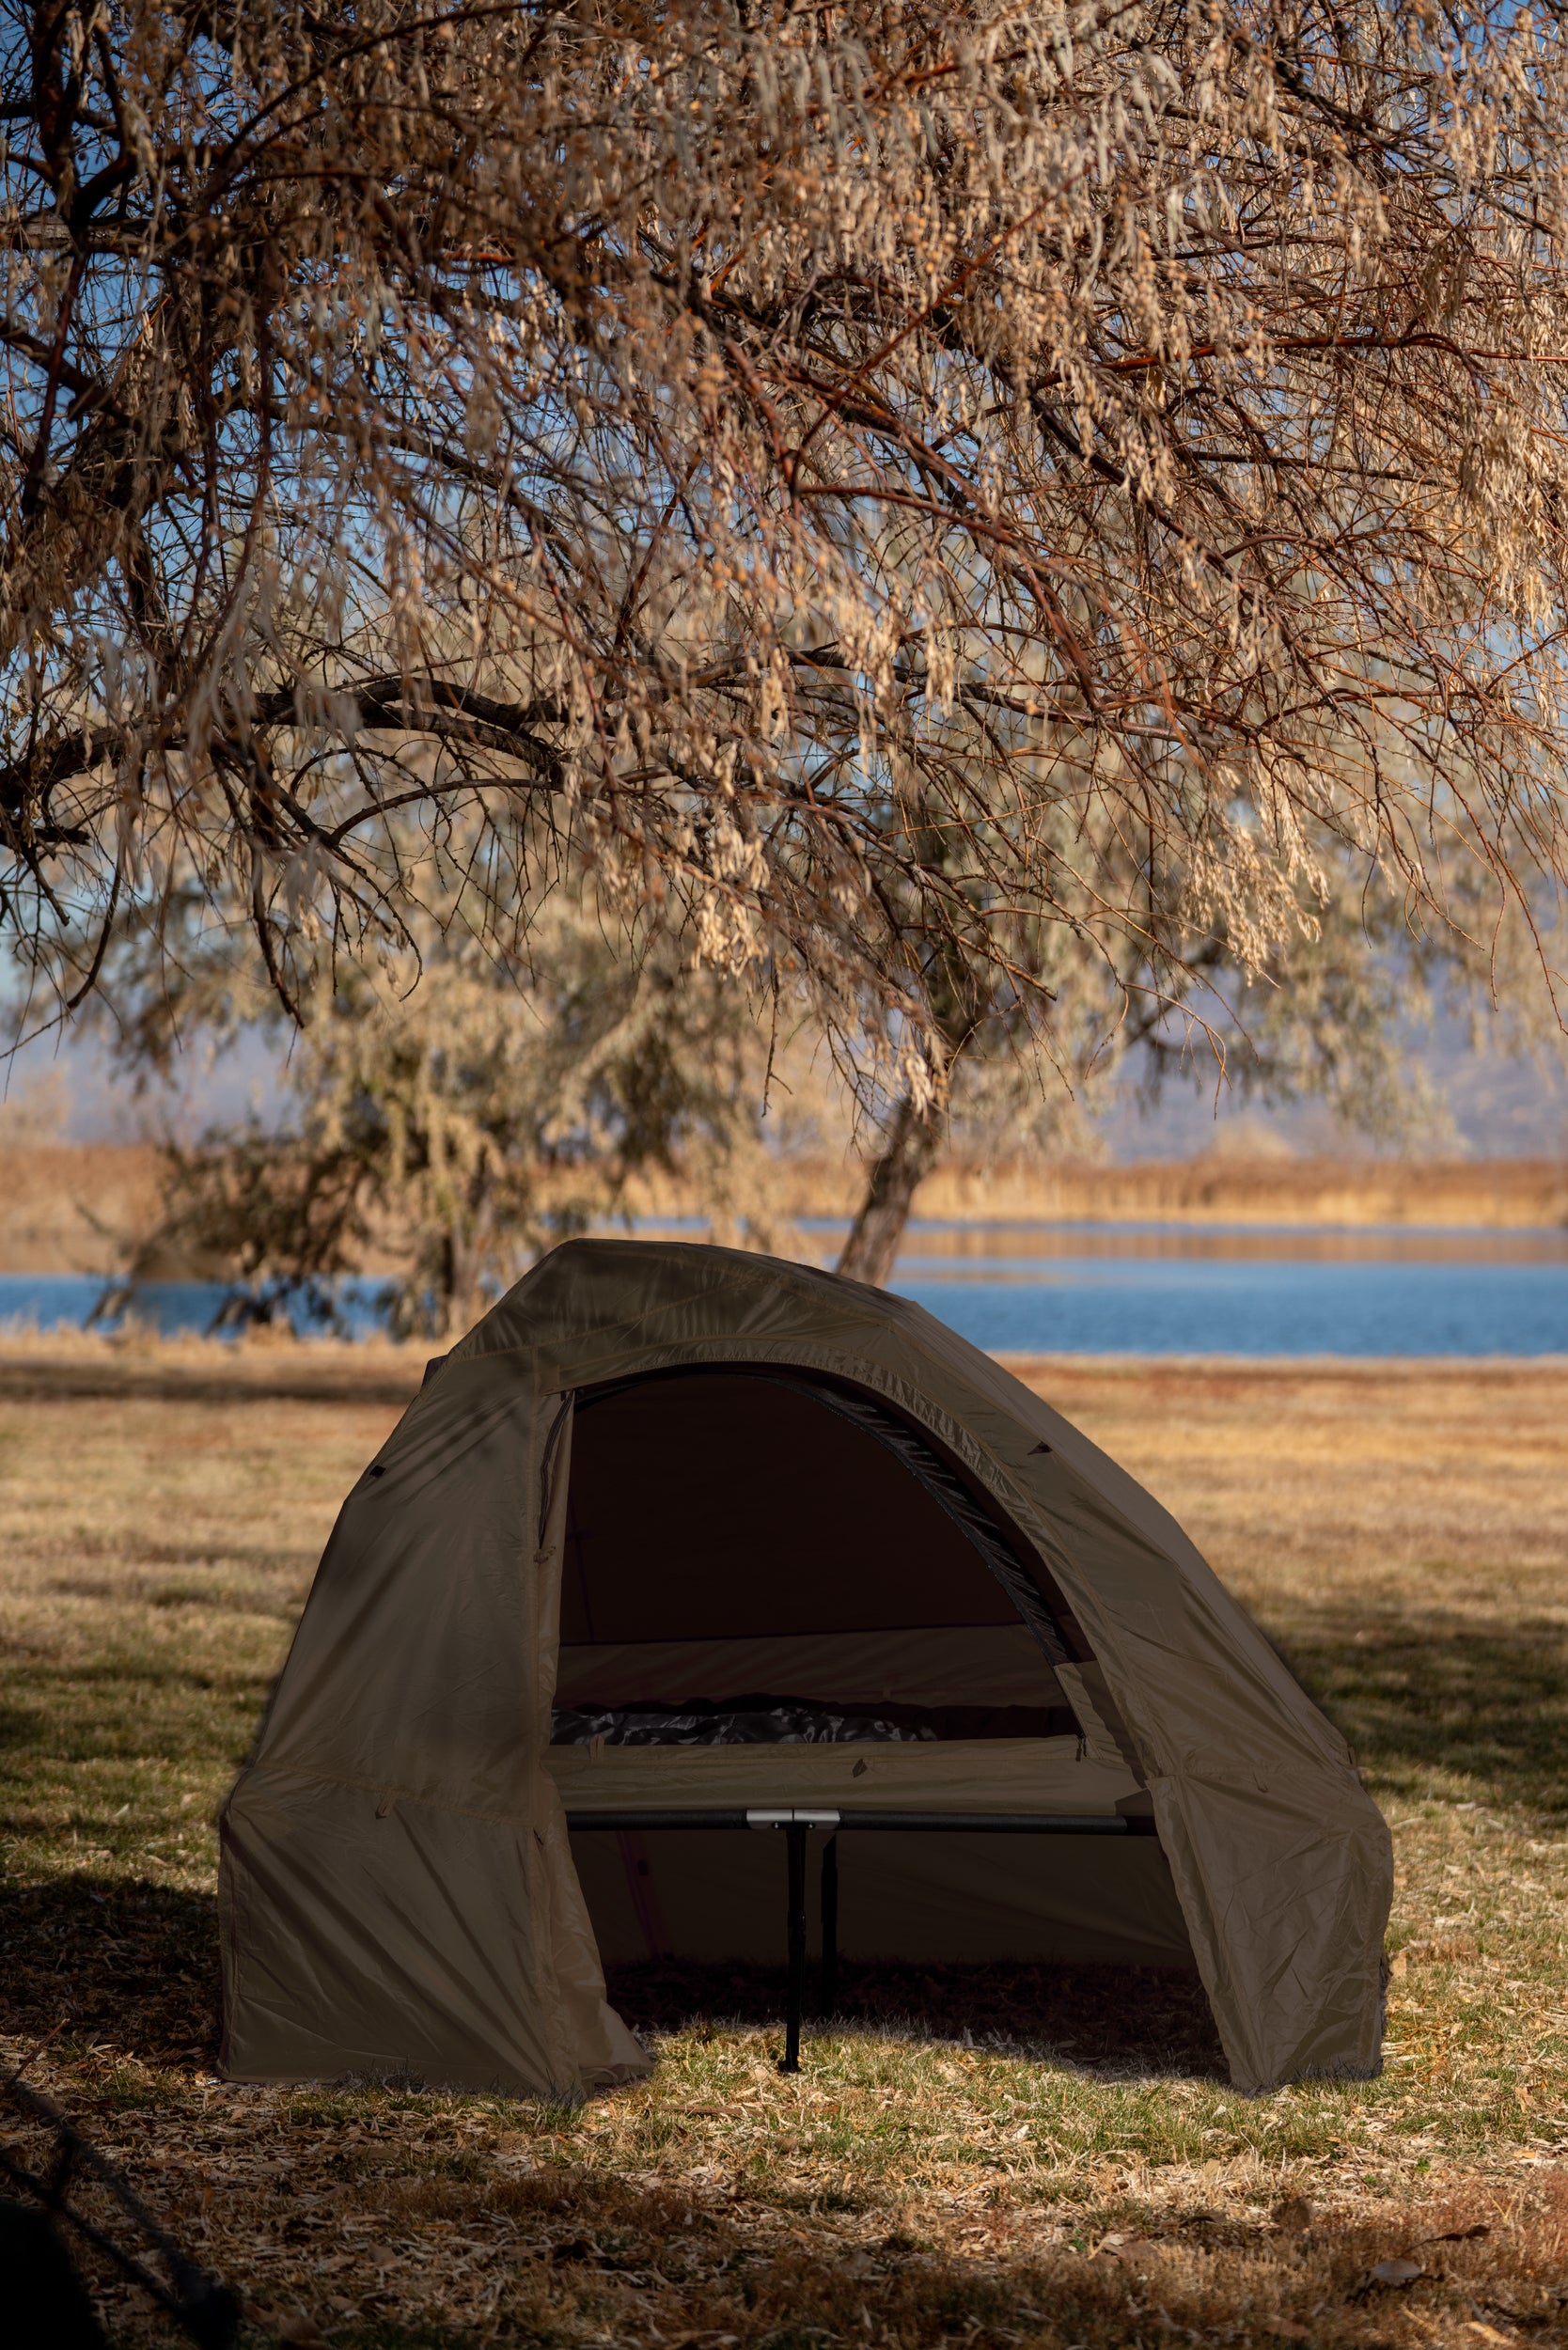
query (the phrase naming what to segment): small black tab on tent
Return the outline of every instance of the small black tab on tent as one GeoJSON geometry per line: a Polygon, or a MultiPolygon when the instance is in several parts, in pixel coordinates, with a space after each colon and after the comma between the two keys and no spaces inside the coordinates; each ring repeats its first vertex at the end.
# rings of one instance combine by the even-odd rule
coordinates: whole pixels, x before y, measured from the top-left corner
{"type": "Polygon", "coordinates": [[[1042,1441],[1031,1448],[1031,1454],[1050,1454],[1052,1449],[1048,1443],[1042,1441]]]}
{"type": "Polygon", "coordinates": [[[421,1383],[421,1391],[430,1385],[433,1377],[447,1358],[446,1354],[428,1359],[424,1371],[421,1383]]]}

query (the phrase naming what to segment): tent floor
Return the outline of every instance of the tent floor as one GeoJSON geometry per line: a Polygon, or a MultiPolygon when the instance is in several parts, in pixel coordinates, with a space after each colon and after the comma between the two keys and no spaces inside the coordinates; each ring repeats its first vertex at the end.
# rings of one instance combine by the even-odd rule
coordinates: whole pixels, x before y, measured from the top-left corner
{"type": "MultiPolygon", "coordinates": [[[[1191,1968],[1001,1962],[933,1964],[841,1960],[833,2025],[966,2044],[995,2045],[1095,2072],[1227,2078],[1228,2072],[1202,1986],[1191,1968]]],[[[633,2029],[644,2036],[731,2024],[784,2029],[788,1971],[783,1966],[662,1958],[613,1966],[606,1970],[610,2001],[633,2029]]],[[[808,2014],[814,2013],[815,1968],[808,1984],[808,2014]]],[[[803,2053],[810,2065],[810,2036],[803,2053]]]]}

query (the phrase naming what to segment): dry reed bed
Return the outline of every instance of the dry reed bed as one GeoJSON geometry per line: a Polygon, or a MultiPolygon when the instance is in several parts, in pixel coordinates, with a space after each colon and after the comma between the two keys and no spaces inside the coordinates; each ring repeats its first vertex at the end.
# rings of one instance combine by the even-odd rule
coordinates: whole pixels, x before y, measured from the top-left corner
{"type": "MultiPolygon", "coordinates": [[[[1563,1738],[1568,1702],[1568,1373],[1557,1369],[1026,1366],[1029,1377],[1169,1502],[1349,1731],[1393,1825],[1399,1863],[1388,2067],[1382,2079],[1238,2100],[1220,2077],[1203,2009],[1182,1979],[1047,1969],[961,1981],[914,1967],[849,1970],[842,2019],[792,2082],[775,2072],[776,1978],[641,1969],[616,1988],[663,2055],[650,2085],[575,2112],[474,2097],[234,2089],[212,2077],[213,1812],[289,1632],[334,1508],[419,1373],[398,1350],[132,1348],[33,1340],[0,1361],[0,2032],[78,2113],[250,2302],[254,2339],[393,2345],[510,2342],[823,2350],[835,2342],[917,2346],[1282,2341],[1373,2345],[1568,2342],[1563,1738]]],[[[119,2340],[160,2338],[128,2302],[111,2295],[119,2340]]]]}
{"type": "MultiPolygon", "coordinates": [[[[1202,1226],[1227,1223],[1531,1229],[1568,1226],[1568,1162],[1547,1159],[1420,1163],[1360,1158],[1247,1159],[1215,1152],[1183,1162],[1110,1166],[1096,1162],[970,1164],[957,1157],[929,1178],[918,1198],[921,1216],[939,1219],[1169,1219],[1202,1226]]],[[[7,1144],[0,1138],[0,1271],[114,1273],[158,1222],[163,1179],[160,1153],[149,1145],[7,1144]]],[[[854,1161],[824,1155],[791,1159],[777,1170],[776,1214],[786,1218],[845,1217],[855,1213],[865,1173],[854,1161]]],[[[628,1196],[631,1210],[658,1219],[690,1214],[695,1203],[677,1175],[641,1178],[628,1196]]],[[[390,1225],[364,1262],[369,1273],[395,1268],[400,1234],[390,1225]]],[[[167,1277],[212,1270],[169,1260],[162,1269],[167,1277]]]]}

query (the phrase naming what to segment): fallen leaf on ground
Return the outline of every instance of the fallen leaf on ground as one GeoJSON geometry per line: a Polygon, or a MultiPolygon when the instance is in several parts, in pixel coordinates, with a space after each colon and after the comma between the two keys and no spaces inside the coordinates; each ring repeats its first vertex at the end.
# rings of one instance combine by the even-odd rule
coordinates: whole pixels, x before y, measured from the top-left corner
{"type": "Polygon", "coordinates": [[[1396,2257],[1375,2264],[1369,2272],[1370,2280],[1391,2286],[1405,2286],[1426,2274],[1423,2265],[1407,2258],[1396,2257]]]}

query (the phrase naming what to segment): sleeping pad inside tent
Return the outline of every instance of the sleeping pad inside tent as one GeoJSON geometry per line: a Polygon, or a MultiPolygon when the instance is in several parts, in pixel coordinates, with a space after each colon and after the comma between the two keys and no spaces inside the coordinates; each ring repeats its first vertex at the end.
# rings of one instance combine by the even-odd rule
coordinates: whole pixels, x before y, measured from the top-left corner
{"type": "Polygon", "coordinates": [[[782,1956],[784,1840],[746,1822],[812,1819],[823,1888],[805,1915],[848,1959],[1126,1961],[1199,1969],[1239,2086],[1377,2069],[1388,1838],[1341,1740],[1166,1514],[1122,1472],[997,1365],[907,1302],[791,1264],[690,1245],[580,1241],[553,1251],[441,1364],[344,1507],[256,1747],[224,1812],[225,2063],[235,2077],[396,2077],[571,2096],[646,2070],[647,2057],[604,2000],[603,1965],[662,1956],[776,1961],[782,1956]]]}

